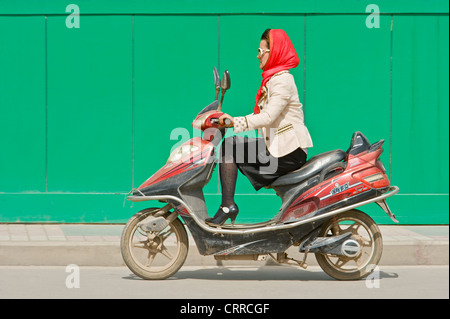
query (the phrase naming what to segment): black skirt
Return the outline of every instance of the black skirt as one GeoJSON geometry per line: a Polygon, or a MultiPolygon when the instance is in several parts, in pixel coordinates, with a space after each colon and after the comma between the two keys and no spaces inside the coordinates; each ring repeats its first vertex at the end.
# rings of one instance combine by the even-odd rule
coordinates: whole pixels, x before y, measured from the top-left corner
{"type": "Polygon", "coordinates": [[[279,177],[302,167],[306,162],[306,153],[300,148],[282,157],[277,158],[271,155],[266,146],[263,138],[250,138],[242,136],[233,136],[225,139],[222,144],[221,153],[221,161],[234,161],[237,165],[242,174],[246,176],[256,190],[269,185],[275,181],[279,177]]]}

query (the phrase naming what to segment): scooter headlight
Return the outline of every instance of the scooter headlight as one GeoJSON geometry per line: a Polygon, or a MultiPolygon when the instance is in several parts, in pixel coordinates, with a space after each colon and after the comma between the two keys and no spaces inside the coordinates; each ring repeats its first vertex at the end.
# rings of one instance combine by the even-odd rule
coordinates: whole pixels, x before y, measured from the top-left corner
{"type": "Polygon", "coordinates": [[[199,147],[195,145],[191,144],[183,144],[175,149],[171,154],[167,162],[176,162],[180,160],[190,154],[199,150],[199,147]]]}

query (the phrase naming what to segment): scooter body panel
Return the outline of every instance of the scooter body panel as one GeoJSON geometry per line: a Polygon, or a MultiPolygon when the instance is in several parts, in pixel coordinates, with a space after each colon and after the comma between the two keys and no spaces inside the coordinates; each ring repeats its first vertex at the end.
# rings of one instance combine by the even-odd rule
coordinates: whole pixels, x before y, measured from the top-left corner
{"type": "MultiPolygon", "coordinates": [[[[181,196],[179,189],[182,185],[207,168],[214,160],[214,144],[199,137],[195,137],[182,144],[179,148],[180,152],[179,156],[169,161],[160,169],[148,179],[133,192],[133,196],[145,195],[143,196],[171,195],[179,197],[181,196]],[[182,153],[183,149],[190,149],[190,152],[182,153]]],[[[204,184],[208,182],[206,180],[204,184]]]]}
{"type": "Polygon", "coordinates": [[[203,255],[217,255],[221,256],[236,255],[250,255],[257,254],[280,253],[284,252],[291,246],[297,243],[308,234],[323,224],[327,219],[322,220],[315,222],[297,226],[293,228],[276,231],[241,234],[220,234],[207,231],[202,228],[189,216],[182,214],[182,218],[185,223],[192,234],[200,254],[203,255]]]}
{"type": "Polygon", "coordinates": [[[345,162],[345,169],[337,175],[327,179],[323,180],[323,176],[314,176],[298,185],[291,185],[291,187],[275,188],[277,193],[282,197],[284,204],[277,217],[282,222],[290,222],[320,215],[329,211],[379,196],[389,190],[390,183],[382,165],[378,159],[382,153],[381,142],[378,148],[355,155],[350,154],[345,162]]]}

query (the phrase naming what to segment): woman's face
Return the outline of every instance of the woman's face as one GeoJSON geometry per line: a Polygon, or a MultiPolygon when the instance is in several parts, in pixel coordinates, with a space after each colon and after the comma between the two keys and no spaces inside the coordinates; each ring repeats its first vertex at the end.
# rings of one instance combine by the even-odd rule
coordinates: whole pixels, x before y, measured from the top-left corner
{"type": "Polygon", "coordinates": [[[259,51],[257,57],[260,62],[260,69],[262,69],[263,70],[269,58],[269,51],[268,44],[266,40],[261,40],[260,45],[260,49],[263,49],[261,50],[257,50],[259,51]]]}

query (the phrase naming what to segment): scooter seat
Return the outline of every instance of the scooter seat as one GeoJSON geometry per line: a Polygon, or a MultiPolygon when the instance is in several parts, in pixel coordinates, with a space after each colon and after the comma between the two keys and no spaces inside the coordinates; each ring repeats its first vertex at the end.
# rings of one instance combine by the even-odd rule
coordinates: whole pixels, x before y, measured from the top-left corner
{"type": "Polygon", "coordinates": [[[345,159],[348,154],[342,150],[335,150],[316,155],[310,159],[299,169],[282,176],[276,179],[268,188],[287,185],[298,184],[307,179],[311,177],[320,173],[324,168],[328,167],[333,164],[337,163],[345,159]]]}

